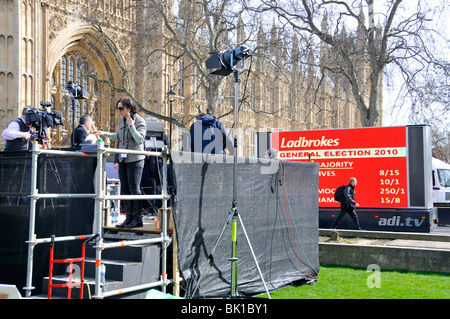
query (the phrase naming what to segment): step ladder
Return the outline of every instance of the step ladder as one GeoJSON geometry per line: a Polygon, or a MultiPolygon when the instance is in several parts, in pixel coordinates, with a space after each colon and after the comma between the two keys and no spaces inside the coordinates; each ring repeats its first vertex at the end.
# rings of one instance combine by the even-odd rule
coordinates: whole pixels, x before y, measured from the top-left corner
{"type": "MultiPolygon", "coordinates": [[[[81,250],[81,257],[75,258],[55,259],[54,257],[55,235],[51,235],[51,241],[49,267],[48,292],[47,291],[48,299],[52,299],[52,288],[63,288],[68,287],[68,292],[67,299],[71,299],[72,288],[76,287],[80,287],[80,292],[79,299],[83,299],[84,276],[85,268],[86,244],[90,241],[99,236],[97,235],[92,236],[83,242],[81,250]],[[67,283],[57,284],[53,283],[53,271],[55,263],[69,264],[69,268],[68,271],[69,275],[67,283]],[[74,282],[73,274],[74,270],[73,265],[76,263],[80,263],[80,280],[74,282]]],[[[85,240],[86,236],[81,235],[74,239],[85,240]]]]}

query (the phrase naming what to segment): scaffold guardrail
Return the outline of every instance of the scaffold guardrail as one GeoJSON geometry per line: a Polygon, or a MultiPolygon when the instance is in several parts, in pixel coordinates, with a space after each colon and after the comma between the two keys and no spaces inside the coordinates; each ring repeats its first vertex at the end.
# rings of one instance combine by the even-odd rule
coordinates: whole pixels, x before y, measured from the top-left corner
{"type": "Polygon", "coordinates": [[[100,299],[125,293],[143,290],[148,288],[161,287],[163,293],[167,292],[165,288],[173,282],[167,279],[167,249],[172,240],[168,233],[168,218],[167,213],[169,196],[168,191],[168,181],[167,160],[170,154],[168,149],[164,149],[160,152],[146,151],[136,151],[112,148],[107,148],[102,140],[97,141],[97,153],[88,153],[76,151],[67,151],[44,149],[36,142],[33,143],[32,154],[31,182],[30,203],[29,233],[27,242],[28,246],[26,286],[22,289],[26,290],[26,297],[30,297],[32,291],[33,261],[34,247],[38,244],[74,240],[85,237],[99,236],[95,247],[95,293],[94,298],[100,299]],[[130,245],[158,244],[162,245],[160,280],[112,291],[104,292],[101,283],[100,267],[103,249],[126,247],[130,245]],[[115,243],[104,243],[103,236],[104,207],[106,200],[138,200],[145,199],[151,200],[156,199],[162,200],[161,215],[161,237],[123,241],[115,243]],[[160,195],[107,195],[106,190],[106,158],[112,153],[132,154],[163,157],[162,191],[160,195]],[[35,233],[36,207],[37,200],[46,198],[94,198],[94,234],[70,236],[64,236],[48,238],[38,238],[35,233]],[[44,154],[65,156],[94,157],[98,158],[94,181],[95,193],[79,194],[40,194],[37,188],[38,156],[44,154]]]}

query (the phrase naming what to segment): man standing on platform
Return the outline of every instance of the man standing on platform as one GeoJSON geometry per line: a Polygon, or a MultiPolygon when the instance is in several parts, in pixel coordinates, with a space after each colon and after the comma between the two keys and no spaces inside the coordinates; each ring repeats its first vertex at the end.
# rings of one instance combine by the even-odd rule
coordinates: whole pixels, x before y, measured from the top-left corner
{"type": "Polygon", "coordinates": [[[79,124],[77,127],[74,131],[74,137],[72,137],[72,140],[74,144],[74,146],[81,146],[81,144],[85,143],[85,141],[88,135],[92,125],[92,119],[88,115],[84,115],[80,117],[79,124]]]}

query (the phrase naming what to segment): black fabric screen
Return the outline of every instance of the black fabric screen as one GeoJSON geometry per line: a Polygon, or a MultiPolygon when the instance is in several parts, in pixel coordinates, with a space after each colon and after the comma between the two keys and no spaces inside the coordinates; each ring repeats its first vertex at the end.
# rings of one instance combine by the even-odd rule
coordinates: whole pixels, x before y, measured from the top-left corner
{"type": "MultiPolygon", "coordinates": [[[[27,272],[26,267],[28,246],[26,242],[28,238],[30,200],[29,196],[31,189],[31,152],[0,152],[0,270],[0,283],[17,285],[20,293],[25,285],[27,272]]],[[[94,199],[62,199],[41,199],[37,201],[36,212],[35,234],[37,238],[48,238],[53,234],[60,236],[91,234],[94,211],[94,199]]],[[[38,193],[95,193],[93,181],[96,162],[96,158],[82,157],[66,157],[47,155],[40,155],[38,161],[38,193]]],[[[35,288],[32,295],[41,293],[43,276],[48,276],[49,256],[50,244],[40,244],[35,246],[34,253],[33,284],[35,288]]],[[[60,242],[55,245],[55,258],[81,257],[81,240],[73,242],[60,242]]]]}
{"type": "MultiPolygon", "coordinates": [[[[290,283],[316,277],[319,271],[318,244],[318,165],[314,163],[290,162],[249,158],[238,158],[237,171],[237,208],[269,290],[278,289],[290,283]]],[[[231,264],[228,259],[231,255],[231,222],[226,228],[204,277],[195,296],[193,293],[218,238],[232,209],[233,191],[233,157],[224,156],[172,152],[173,170],[176,190],[174,210],[174,217],[179,249],[178,253],[180,270],[185,281],[186,297],[195,297],[228,295],[230,291],[231,264]]],[[[240,294],[249,295],[265,292],[264,288],[241,226],[238,222],[237,234],[238,280],[238,290],[240,294]]]]}

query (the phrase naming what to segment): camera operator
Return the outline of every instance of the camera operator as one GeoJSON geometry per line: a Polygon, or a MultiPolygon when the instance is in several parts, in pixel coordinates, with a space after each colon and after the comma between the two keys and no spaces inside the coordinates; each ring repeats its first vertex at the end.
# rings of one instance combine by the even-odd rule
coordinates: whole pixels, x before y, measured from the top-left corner
{"type": "Polygon", "coordinates": [[[22,116],[10,122],[6,129],[2,133],[2,137],[6,139],[6,143],[4,151],[16,151],[31,150],[31,142],[32,130],[26,122],[26,114],[31,108],[30,106],[26,106],[22,111],[22,116]]]}
{"type": "Polygon", "coordinates": [[[191,152],[218,154],[226,155],[225,149],[228,149],[230,155],[235,152],[232,147],[233,143],[229,137],[226,129],[222,122],[219,121],[216,117],[211,114],[211,110],[208,108],[206,113],[202,113],[197,117],[195,122],[191,125],[190,130],[191,148],[191,152]]]}
{"type": "Polygon", "coordinates": [[[82,115],[84,116],[81,116],[79,121],[79,125],[75,128],[74,133],[72,133],[72,140],[74,144],[74,146],[81,146],[81,144],[86,143],[91,143],[91,141],[86,141],[86,139],[92,126],[92,119],[91,117],[87,115],[82,115]]]}

